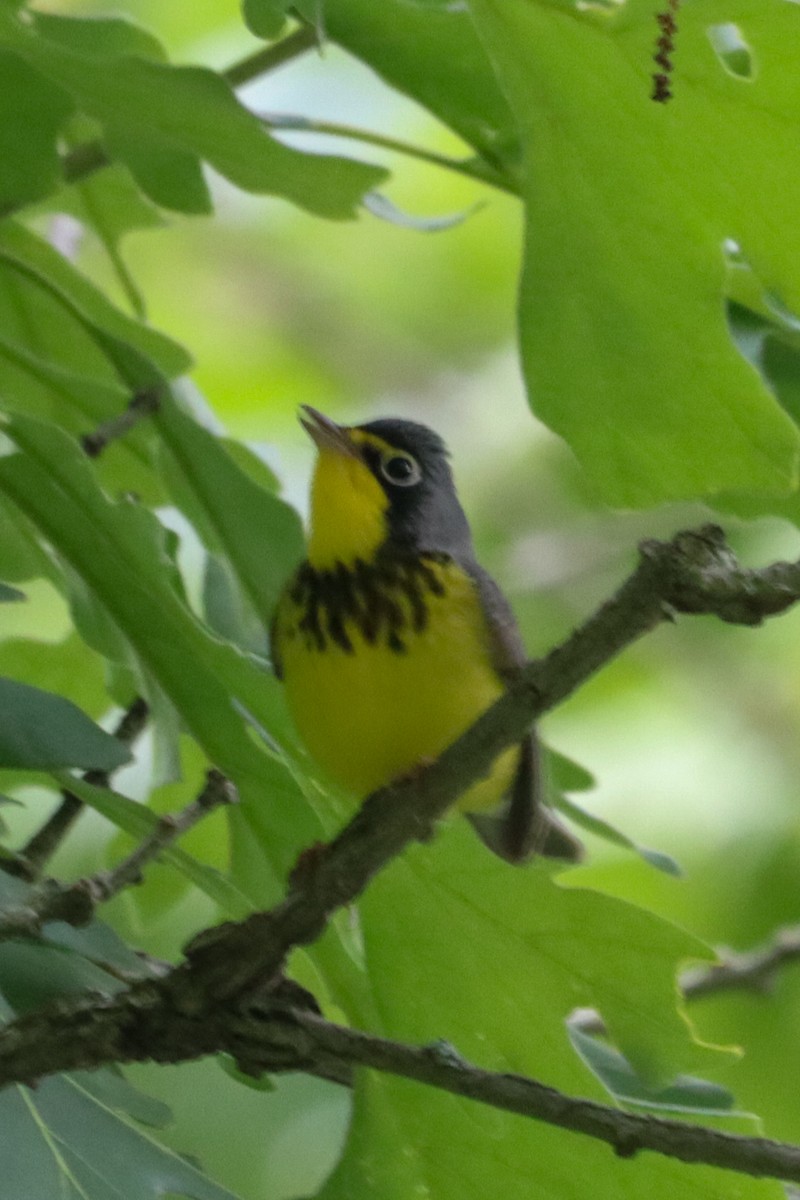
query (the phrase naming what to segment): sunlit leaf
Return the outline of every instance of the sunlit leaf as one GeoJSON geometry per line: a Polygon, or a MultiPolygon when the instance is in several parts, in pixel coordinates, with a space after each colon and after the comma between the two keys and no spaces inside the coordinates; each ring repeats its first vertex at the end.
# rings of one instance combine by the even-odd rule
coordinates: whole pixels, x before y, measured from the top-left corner
{"type": "Polygon", "coordinates": [[[721,67],[706,32],[720,14],[713,0],[687,5],[680,18],[680,59],[669,104],[651,100],[654,48],[658,33],[653,4],[639,0],[612,9],[511,0],[471,0],[470,8],[518,120],[524,144],[525,256],[520,304],[521,350],[531,404],[544,421],[565,438],[611,503],[633,506],[727,490],[778,495],[796,486],[798,440],[796,428],[731,341],[723,312],[726,277],[725,238],[738,245],[766,287],[792,308],[800,308],[800,238],[794,216],[800,202],[800,176],[793,150],[800,112],[797,94],[785,85],[800,49],[800,9],[784,0],[739,0],[725,9],[725,20],[741,22],[762,66],[753,79],[737,80],[721,67]]]}
{"type": "Polygon", "coordinates": [[[110,337],[119,339],[154,361],[168,379],[187,371],[192,359],[181,346],[153,329],[125,315],[94,285],[44,240],[15,221],[5,221],[0,228],[0,314],[3,319],[3,339],[26,348],[40,358],[50,357],[54,362],[79,373],[113,379],[105,354],[97,348],[86,328],[87,321],[110,337]]]}
{"type": "MultiPolygon", "coordinates": [[[[725,1057],[693,1041],[689,1028],[675,1008],[675,973],[684,957],[707,953],[694,938],[647,912],[596,893],[557,886],[541,865],[523,872],[489,859],[462,823],[453,825],[428,848],[411,850],[375,880],[361,902],[361,919],[374,1013],[365,1019],[377,1033],[422,1045],[444,1038],[466,1059],[495,1070],[520,1072],[574,1094],[603,1100],[605,1094],[577,1056],[564,1052],[569,1040],[564,1021],[575,1006],[589,1002],[600,1011],[619,1044],[649,1079],[668,1077],[686,1067],[711,1067],[725,1057]]],[[[667,1200],[687,1193],[701,1200],[730,1200],[729,1175],[650,1156],[621,1161],[606,1146],[407,1081],[369,1074],[359,1076],[348,1150],[321,1197],[333,1200],[354,1196],[395,1200],[417,1193],[455,1200],[465,1194],[492,1195],[499,1179],[508,1200],[528,1200],[532,1193],[571,1200],[590,1178],[592,1195],[667,1200]]],[[[737,1179],[741,1200],[779,1198],[778,1185],[737,1179]]]]}
{"type": "Polygon", "coordinates": [[[128,34],[95,40],[85,32],[75,35],[81,22],[54,17],[32,28],[0,12],[0,37],[16,54],[71,96],[82,112],[101,123],[109,152],[126,163],[142,189],[156,204],[188,212],[210,211],[211,202],[201,169],[204,160],[244,190],[279,195],[319,215],[336,218],[352,217],[364,193],[385,178],[385,170],[344,158],[303,154],[270,137],[256,116],[239,103],[227,82],[213,71],[199,67],[179,67],[130,53],[128,34]]]}
{"type": "Polygon", "coordinates": [[[316,22],[320,16],[322,37],[329,38],[365,62],[392,86],[425,106],[492,162],[497,162],[513,178],[519,155],[516,123],[465,5],[449,4],[438,8],[397,0],[384,0],[378,5],[369,0],[326,0],[321,10],[316,0],[303,0],[299,7],[309,21],[316,22]]]}

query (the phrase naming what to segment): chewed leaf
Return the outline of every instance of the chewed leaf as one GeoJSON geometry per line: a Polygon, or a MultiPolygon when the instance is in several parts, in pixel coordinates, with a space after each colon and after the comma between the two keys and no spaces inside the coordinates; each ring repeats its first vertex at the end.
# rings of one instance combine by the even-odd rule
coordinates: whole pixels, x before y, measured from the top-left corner
{"type": "Polygon", "coordinates": [[[734,490],[770,498],[789,494],[797,485],[799,433],[756,370],[737,350],[725,322],[726,241],[744,247],[764,284],[795,311],[800,305],[800,244],[795,216],[800,200],[800,172],[794,152],[799,93],[784,86],[785,66],[800,54],[800,12],[784,0],[742,0],[735,13],[707,0],[681,6],[679,51],[669,104],[652,102],[652,55],[658,29],[651,0],[632,0],[604,13],[595,5],[472,0],[469,9],[518,120],[524,150],[525,250],[519,310],[521,352],[530,401],[538,416],[565,439],[611,504],[631,507],[734,490]],[[721,18],[739,22],[713,44],[708,35],[721,18]]]}
{"type": "Polygon", "coordinates": [[[734,1097],[725,1087],[700,1078],[688,1075],[678,1075],[670,1085],[662,1088],[652,1087],[636,1071],[625,1056],[607,1043],[580,1030],[567,1020],[567,1029],[573,1046],[580,1057],[611,1095],[623,1102],[662,1111],[711,1115],[729,1114],[733,1109],[734,1097]]]}
{"type": "MultiPolygon", "coordinates": [[[[212,201],[201,170],[206,162],[243,190],[281,196],[318,215],[341,220],[354,216],[362,195],[386,178],[386,170],[350,159],[302,153],[271,137],[253,113],[240,103],[229,83],[212,69],[160,62],[148,40],[131,53],[132,26],[104,21],[98,26],[103,36],[95,43],[87,33],[89,22],[55,17],[26,25],[0,10],[0,36],[20,59],[23,69],[57,86],[60,98],[103,126],[103,141],[112,155],[127,165],[143,192],[158,205],[186,212],[209,212],[212,201]]],[[[45,130],[52,148],[56,138],[52,119],[45,130]]]]}

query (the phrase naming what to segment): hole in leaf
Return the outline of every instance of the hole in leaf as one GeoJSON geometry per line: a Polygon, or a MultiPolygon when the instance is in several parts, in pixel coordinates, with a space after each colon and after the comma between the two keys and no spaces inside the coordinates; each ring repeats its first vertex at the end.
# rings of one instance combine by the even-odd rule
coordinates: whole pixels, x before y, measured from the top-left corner
{"type": "Polygon", "coordinates": [[[749,81],[753,79],[755,72],[754,56],[739,27],[732,23],[708,26],[708,35],[712,48],[725,71],[736,78],[749,81]]]}

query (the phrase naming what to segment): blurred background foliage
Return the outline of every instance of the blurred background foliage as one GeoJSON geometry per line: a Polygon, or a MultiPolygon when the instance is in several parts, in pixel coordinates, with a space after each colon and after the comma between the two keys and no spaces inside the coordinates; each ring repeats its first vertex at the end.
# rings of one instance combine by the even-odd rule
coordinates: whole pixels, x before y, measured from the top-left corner
{"type": "MultiPolygon", "coordinates": [[[[215,218],[159,214],[157,223],[125,235],[120,252],[153,325],[186,346],[196,361],[190,376],[229,434],[261,446],[290,501],[303,509],[312,455],[295,417],[299,403],[311,403],[344,422],[397,414],[426,422],[441,432],[452,450],[456,479],[476,536],[479,556],[510,595],[532,654],[544,653],[600,602],[633,565],[637,540],[719,517],[698,503],[621,512],[607,508],[565,444],[530,415],[520,377],[514,338],[522,215],[518,200],[424,163],[349,141],[347,152],[392,167],[392,179],[382,189],[399,209],[421,219],[465,214],[465,220],[439,232],[419,232],[361,213],[356,222],[324,222],[275,198],[244,195],[212,172],[215,218]]],[[[748,948],[800,917],[800,614],[795,611],[758,630],[728,628],[706,617],[666,625],[610,666],[542,724],[547,742],[591,770],[597,786],[582,802],[641,843],[670,853],[684,869],[679,879],[656,871],[638,858],[592,839],[587,864],[561,878],[578,888],[593,887],[650,909],[717,945],[748,948]]],[[[245,1088],[208,1062],[173,1068],[134,1067],[130,1076],[172,1105],[177,1123],[160,1135],[181,1150],[199,1155],[213,1177],[249,1200],[309,1194],[331,1167],[344,1135],[348,1104],[335,1087],[301,1077],[281,1080],[270,1094],[245,1088]]],[[[758,1112],[771,1136],[800,1140],[800,971],[787,969],[768,996],[735,994],[693,1003],[691,1017],[705,1041],[743,1046],[745,1055],[716,1068],[742,1110],[758,1112]]],[[[253,107],[369,127],[449,154],[462,152],[456,138],[333,45],[252,83],[243,95],[253,107]]],[[[244,29],[236,0],[206,0],[187,5],[138,0],[92,4],[61,0],[54,10],[77,15],[121,13],[157,31],[175,61],[227,66],[259,45],[244,29]]],[[[142,889],[112,903],[108,917],[125,936],[158,955],[176,954],[186,935],[214,917],[214,906],[161,865],[142,889]]],[[[70,628],[65,606],[51,586],[41,581],[26,588],[28,603],[4,606],[0,669],[13,676],[16,638],[32,636],[58,643],[70,628]]],[[[124,308],[131,302],[103,244],[49,211],[34,222],[74,254],[76,263],[124,308]]],[[[743,560],[750,566],[797,554],[797,528],[776,516],[747,521],[726,515],[723,522],[743,560]]],[[[89,872],[129,843],[92,813],[53,864],[58,873],[89,872]]],[[[63,645],[65,693],[91,710],[100,677],[99,661],[73,641],[63,645]]],[[[205,861],[225,865],[224,822],[216,818],[194,831],[186,847],[205,861]]],[[[15,839],[36,825],[36,809],[7,811],[15,839]]],[[[336,140],[296,132],[285,139],[304,148],[339,150],[336,140]]],[[[185,768],[199,780],[203,761],[187,746],[185,768]]],[[[168,784],[155,797],[156,808],[174,808],[168,784]]]]}

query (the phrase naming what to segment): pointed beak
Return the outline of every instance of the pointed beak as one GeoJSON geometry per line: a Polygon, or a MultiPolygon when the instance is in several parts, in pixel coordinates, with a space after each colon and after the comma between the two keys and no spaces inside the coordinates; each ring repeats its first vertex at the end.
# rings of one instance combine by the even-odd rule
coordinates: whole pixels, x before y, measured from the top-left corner
{"type": "Polygon", "coordinates": [[[309,405],[302,405],[303,414],[299,418],[302,426],[320,451],[329,450],[352,457],[358,457],[358,451],[349,436],[347,427],[340,426],[324,414],[309,405]]]}

